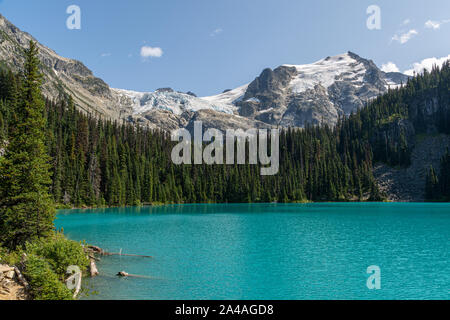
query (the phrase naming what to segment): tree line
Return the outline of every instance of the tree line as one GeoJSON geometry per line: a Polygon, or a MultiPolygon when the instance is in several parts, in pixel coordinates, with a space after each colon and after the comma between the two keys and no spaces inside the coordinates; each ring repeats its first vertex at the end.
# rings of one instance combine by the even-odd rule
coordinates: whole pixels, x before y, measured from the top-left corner
{"type": "MultiPolygon", "coordinates": [[[[380,200],[385,197],[379,191],[372,173],[373,162],[384,162],[393,166],[405,166],[409,165],[412,146],[410,140],[410,128],[402,123],[407,119],[413,126],[414,134],[426,132],[434,125],[439,132],[449,133],[449,63],[441,67],[412,78],[402,89],[391,90],[348,117],[342,117],[335,127],[324,126],[308,126],[303,129],[286,129],[280,133],[280,170],[276,176],[259,176],[259,165],[174,165],[171,160],[171,151],[174,145],[167,133],[139,127],[123,122],[102,120],[77,110],[71,98],[66,97],[56,101],[46,100],[43,115],[46,121],[45,132],[45,142],[52,174],[49,189],[55,202],[75,206],[119,206],[158,203],[290,202],[317,201],[380,200]],[[427,114],[428,102],[433,100],[438,109],[433,114],[427,114]]],[[[0,136],[3,141],[8,141],[19,109],[14,101],[25,91],[22,78],[9,71],[2,71],[0,75],[0,136]]]]}

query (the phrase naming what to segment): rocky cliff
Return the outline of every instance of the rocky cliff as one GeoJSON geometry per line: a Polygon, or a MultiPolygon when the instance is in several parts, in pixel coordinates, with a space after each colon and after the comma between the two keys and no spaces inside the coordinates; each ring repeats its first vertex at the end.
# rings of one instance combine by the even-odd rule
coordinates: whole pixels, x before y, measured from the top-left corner
{"type": "Polygon", "coordinates": [[[385,164],[379,163],[374,165],[374,175],[380,188],[387,196],[388,200],[392,201],[421,202],[425,201],[425,183],[427,174],[431,165],[436,171],[438,175],[440,171],[440,163],[442,158],[450,147],[450,136],[442,134],[436,135],[418,136],[414,137],[414,145],[411,156],[411,165],[406,168],[394,168],[385,164]]]}

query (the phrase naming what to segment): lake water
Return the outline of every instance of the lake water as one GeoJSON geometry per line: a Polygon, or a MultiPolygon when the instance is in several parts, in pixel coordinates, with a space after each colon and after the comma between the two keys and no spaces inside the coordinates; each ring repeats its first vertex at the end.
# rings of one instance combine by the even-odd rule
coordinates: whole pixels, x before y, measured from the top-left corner
{"type": "Polygon", "coordinates": [[[450,299],[450,204],[376,203],[362,203],[342,204],[278,204],[180,205],[153,207],[89,210],[68,210],[59,212],[56,222],[58,228],[63,227],[66,235],[73,240],[85,240],[111,252],[151,255],[153,259],[119,256],[103,257],[98,264],[101,275],[87,282],[88,287],[99,293],[88,295],[88,299],[281,299],[450,299]],[[381,290],[369,290],[366,284],[368,277],[367,268],[373,265],[379,266],[381,271],[381,290]],[[121,270],[150,278],[119,278],[114,275],[121,270]]]}

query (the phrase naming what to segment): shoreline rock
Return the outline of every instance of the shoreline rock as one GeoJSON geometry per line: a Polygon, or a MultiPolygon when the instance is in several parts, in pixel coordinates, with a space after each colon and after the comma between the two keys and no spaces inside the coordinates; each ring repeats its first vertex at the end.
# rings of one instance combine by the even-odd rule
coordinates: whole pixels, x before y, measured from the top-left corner
{"type": "Polygon", "coordinates": [[[17,267],[13,267],[8,265],[0,265],[0,300],[29,300],[28,293],[29,286],[28,284],[17,267]]]}

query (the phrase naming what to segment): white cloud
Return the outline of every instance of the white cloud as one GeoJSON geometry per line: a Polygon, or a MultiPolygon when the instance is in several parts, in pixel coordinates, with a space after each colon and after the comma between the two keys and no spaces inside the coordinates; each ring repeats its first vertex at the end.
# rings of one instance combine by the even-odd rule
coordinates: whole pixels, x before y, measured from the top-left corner
{"type": "Polygon", "coordinates": [[[435,29],[435,30],[440,28],[441,23],[437,21],[428,20],[425,24],[425,26],[426,28],[435,29]]]}
{"type": "Polygon", "coordinates": [[[407,25],[412,21],[409,19],[405,19],[402,24],[403,26],[407,25]]]}
{"type": "Polygon", "coordinates": [[[406,43],[413,37],[419,34],[418,30],[412,29],[405,33],[395,34],[392,38],[393,41],[397,41],[401,44],[405,44],[406,43]]]}
{"type": "Polygon", "coordinates": [[[101,57],[108,57],[112,55],[111,53],[103,53],[102,52],[101,57]]]}
{"type": "Polygon", "coordinates": [[[392,62],[388,62],[388,63],[382,65],[381,68],[382,71],[387,73],[392,72],[400,72],[399,68],[396,65],[396,64],[392,62]]]}
{"type": "Polygon", "coordinates": [[[140,55],[144,58],[154,58],[152,57],[158,58],[162,56],[163,55],[163,51],[161,48],[157,47],[144,46],[141,48],[140,55]]]}
{"type": "Polygon", "coordinates": [[[214,37],[219,34],[223,32],[223,29],[222,28],[218,28],[216,29],[212,32],[211,32],[210,36],[213,37],[214,37]]]}
{"type": "Polygon", "coordinates": [[[440,58],[436,58],[434,57],[425,59],[420,62],[417,62],[413,64],[413,68],[405,71],[404,73],[408,75],[413,76],[414,72],[419,73],[421,73],[426,69],[430,71],[434,65],[436,65],[440,67],[444,64],[443,63],[450,59],[450,55],[448,55],[448,56],[440,58]]]}
{"type": "Polygon", "coordinates": [[[450,23],[450,18],[449,20],[445,20],[437,21],[429,20],[425,23],[425,27],[431,29],[436,30],[440,29],[443,24],[450,23]]]}

